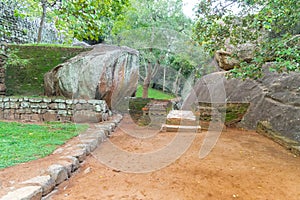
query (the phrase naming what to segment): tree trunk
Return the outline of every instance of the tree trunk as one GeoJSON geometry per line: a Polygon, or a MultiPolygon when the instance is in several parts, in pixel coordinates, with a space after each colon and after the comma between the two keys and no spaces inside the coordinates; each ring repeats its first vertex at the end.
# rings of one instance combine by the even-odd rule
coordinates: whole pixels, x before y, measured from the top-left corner
{"type": "Polygon", "coordinates": [[[42,39],[42,33],[45,19],[46,15],[46,10],[47,12],[46,8],[47,10],[46,0],[43,0],[41,1],[42,5],[42,9],[43,9],[41,18],[40,22],[39,31],[38,29],[38,34],[37,43],[40,43],[42,39]]]}
{"type": "Polygon", "coordinates": [[[166,76],[166,66],[164,66],[163,77],[163,92],[165,92],[166,76]]]}
{"type": "Polygon", "coordinates": [[[181,71],[182,69],[181,67],[178,71],[176,78],[173,84],[173,93],[176,95],[178,95],[178,86],[179,76],[181,75],[181,71]]]}
{"type": "Polygon", "coordinates": [[[150,85],[152,73],[152,67],[150,62],[148,60],[147,72],[146,76],[144,80],[143,87],[143,91],[142,98],[148,98],[148,89],[150,85]]]}

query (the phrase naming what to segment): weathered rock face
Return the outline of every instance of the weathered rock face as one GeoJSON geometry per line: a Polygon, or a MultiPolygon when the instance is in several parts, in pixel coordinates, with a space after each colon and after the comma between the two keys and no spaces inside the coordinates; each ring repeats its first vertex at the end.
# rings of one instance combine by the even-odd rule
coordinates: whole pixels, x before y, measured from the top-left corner
{"type": "Polygon", "coordinates": [[[224,76],[226,72],[219,72],[211,74],[201,79],[195,87],[195,95],[191,94],[186,102],[191,102],[195,101],[216,103],[229,102],[250,102],[249,108],[239,125],[248,129],[255,129],[259,121],[265,121],[269,123],[275,132],[279,133],[282,136],[300,142],[300,73],[284,73],[280,74],[276,73],[272,73],[265,69],[265,75],[263,78],[256,81],[252,80],[247,80],[243,81],[235,79],[227,80],[224,76]],[[199,99],[197,101],[195,96],[199,99]]]}
{"type": "Polygon", "coordinates": [[[239,65],[239,61],[230,57],[233,54],[230,52],[225,51],[221,50],[217,50],[215,54],[215,58],[218,63],[219,67],[224,70],[230,70],[234,68],[234,66],[239,65]]]}
{"type": "Polygon", "coordinates": [[[236,66],[239,66],[240,62],[240,60],[248,62],[252,60],[254,56],[255,45],[249,43],[245,43],[245,44],[238,45],[237,48],[232,47],[228,48],[228,50],[227,51],[221,50],[216,51],[215,56],[215,58],[220,68],[227,71],[232,69],[236,66]],[[238,58],[238,59],[233,58],[231,54],[236,53],[238,58]]]}
{"type": "Polygon", "coordinates": [[[127,96],[132,96],[135,92],[137,87],[139,75],[138,56],[138,51],[125,47],[121,47],[99,44],[101,45],[95,45],[92,51],[82,53],[63,64],[59,65],[44,75],[45,94],[48,96],[64,96],[68,98],[100,99],[105,100],[110,107],[117,104],[127,96]]]}

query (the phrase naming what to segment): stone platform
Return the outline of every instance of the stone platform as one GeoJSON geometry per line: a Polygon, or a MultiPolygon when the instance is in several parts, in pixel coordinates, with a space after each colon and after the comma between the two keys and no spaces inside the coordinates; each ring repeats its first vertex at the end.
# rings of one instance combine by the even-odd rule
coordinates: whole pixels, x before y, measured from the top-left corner
{"type": "Polygon", "coordinates": [[[180,110],[171,110],[167,116],[166,123],[167,124],[163,124],[161,128],[162,131],[176,132],[179,131],[189,131],[201,132],[201,127],[195,116],[192,111],[180,110]]]}
{"type": "Polygon", "coordinates": [[[161,131],[174,132],[201,132],[201,127],[200,125],[196,126],[189,126],[173,125],[163,124],[161,130],[161,131]]]}

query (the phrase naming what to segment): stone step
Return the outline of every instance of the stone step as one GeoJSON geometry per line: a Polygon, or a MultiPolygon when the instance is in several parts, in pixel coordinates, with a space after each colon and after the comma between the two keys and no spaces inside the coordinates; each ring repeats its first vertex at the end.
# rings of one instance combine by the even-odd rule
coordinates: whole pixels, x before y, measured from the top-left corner
{"type": "Polygon", "coordinates": [[[191,126],[195,126],[199,125],[197,121],[196,117],[193,113],[192,111],[182,110],[171,110],[167,116],[167,118],[166,123],[169,125],[191,126]]]}
{"type": "Polygon", "coordinates": [[[209,131],[207,130],[213,131],[217,131],[219,130],[226,131],[227,128],[226,127],[223,122],[213,121],[200,121],[200,125],[202,130],[205,131],[209,131]]]}
{"type": "Polygon", "coordinates": [[[170,125],[174,125],[189,126],[196,126],[200,124],[195,120],[196,121],[194,121],[182,119],[171,119],[173,120],[167,119],[166,122],[166,124],[170,125]]]}
{"type": "Polygon", "coordinates": [[[161,131],[174,132],[201,132],[201,126],[197,125],[199,126],[189,126],[175,125],[163,124],[161,128],[161,131]]]}

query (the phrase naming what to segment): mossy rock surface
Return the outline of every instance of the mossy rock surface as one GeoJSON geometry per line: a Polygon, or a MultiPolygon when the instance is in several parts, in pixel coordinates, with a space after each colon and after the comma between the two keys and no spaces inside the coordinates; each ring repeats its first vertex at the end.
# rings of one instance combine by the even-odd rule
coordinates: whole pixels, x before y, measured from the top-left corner
{"type": "Polygon", "coordinates": [[[215,120],[217,119],[212,119],[217,117],[221,118],[218,120],[222,121],[223,118],[225,121],[225,125],[228,126],[232,126],[241,121],[243,117],[246,113],[248,109],[250,104],[242,102],[240,103],[235,102],[235,103],[214,104],[206,102],[199,102],[199,106],[196,108],[195,115],[202,121],[208,121],[215,120]]]}
{"type": "Polygon", "coordinates": [[[226,106],[226,111],[225,124],[229,126],[230,125],[236,124],[237,122],[241,121],[243,117],[246,113],[250,104],[248,103],[227,103],[226,106]]]}

